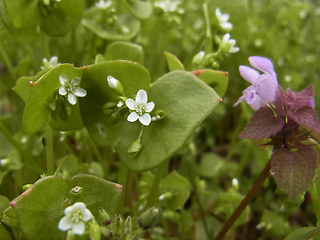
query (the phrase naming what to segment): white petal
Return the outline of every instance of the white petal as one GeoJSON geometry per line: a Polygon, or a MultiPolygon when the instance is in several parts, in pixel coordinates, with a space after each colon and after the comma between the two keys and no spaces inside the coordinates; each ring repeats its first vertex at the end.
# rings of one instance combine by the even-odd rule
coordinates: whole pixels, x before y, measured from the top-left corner
{"type": "Polygon", "coordinates": [[[61,86],[59,89],[59,94],[63,96],[64,96],[68,93],[67,92],[64,86],[61,86]]]}
{"type": "Polygon", "coordinates": [[[85,97],[87,94],[86,90],[82,88],[78,87],[75,87],[73,90],[74,95],[80,97],[85,97]]]}
{"type": "Polygon", "coordinates": [[[61,74],[59,77],[60,84],[63,86],[65,86],[65,85],[69,80],[69,79],[65,74],[61,74]]]}
{"type": "Polygon", "coordinates": [[[241,50],[240,49],[239,47],[231,47],[229,51],[231,53],[235,53],[241,50]]]}
{"type": "Polygon", "coordinates": [[[81,202],[77,202],[72,205],[74,209],[78,209],[85,210],[86,208],[86,207],[85,203],[81,202]]]}
{"type": "Polygon", "coordinates": [[[49,59],[51,60],[49,61],[52,66],[56,66],[58,63],[58,57],[57,56],[53,56],[49,59]]]}
{"type": "Polygon", "coordinates": [[[150,124],[151,120],[151,116],[147,113],[143,114],[143,115],[139,117],[139,120],[143,125],[148,126],[150,124]]]}
{"type": "Polygon", "coordinates": [[[154,102],[150,102],[146,104],[145,110],[146,112],[150,112],[154,109],[155,105],[154,102]]]}
{"type": "Polygon", "coordinates": [[[72,223],[68,217],[66,216],[65,216],[59,221],[58,228],[59,230],[64,231],[65,231],[71,228],[72,227],[72,223]]]}
{"type": "Polygon", "coordinates": [[[66,208],[65,208],[64,212],[66,216],[67,215],[71,212],[74,211],[74,206],[73,205],[66,208]]]}
{"type": "Polygon", "coordinates": [[[75,105],[77,101],[76,98],[76,96],[72,93],[68,93],[68,100],[70,104],[75,105]]]}
{"type": "Polygon", "coordinates": [[[222,43],[223,42],[228,42],[230,38],[230,34],[228,33],[226,33],[223,37],[222,43]]]}
{"type": "Polygon", "coordinates": [[[92,218],[92,216],[91,212],[87,209],[83,210],[85,211],[82,211],[83,216],[82,220],[86,222],[92,218]]]}
{"type": "Polygon", "coordinates": [[[84,223],[81,221],[77,223],[73,223],[72,228],[74,234],[78,235],[82,235],[84,233],[85,227],[84,223]]]}
{"type": "Polygon", "coordinates": [[[74,77],[71,81],[71,85],[73,86],[77,86],[80,82],[82,80],[78,77],[74,77]]]}
{"type": "Polygon", "coordinates": [[[142,89],[140,89],[137,94],[136,97],[136,101],[137,103],[141,103],[146,104],[148,99],[146,91],[142,89]]]}
{"type": "Polygon", "coordinates": [[[135,110],[135,106],[138,105],[135,103],[137,102],[132,99],[130,97],[127,101],[126,99],[126,102],[125,102],[127,106],[130,110],[135,110]]]}
{"type": "Polygon", "coordinates": [[[139,117],[139,115],[135,112],[131,112],[128,117],[127,120],[130,122],[135,122],[139,117]]]}

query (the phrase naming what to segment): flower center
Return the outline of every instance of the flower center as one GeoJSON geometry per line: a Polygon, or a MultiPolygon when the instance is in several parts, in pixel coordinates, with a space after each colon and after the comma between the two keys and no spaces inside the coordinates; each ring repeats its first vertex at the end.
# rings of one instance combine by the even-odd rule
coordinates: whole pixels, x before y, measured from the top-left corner
{"type": "Polygon", "coordinates": [[[79,210],[75,210],[77,211],[72,212],[71,217],[71,221],[75,223],[76,223],[82,220],[83,216],[81,211],[79,210]]]}
{"type": "Polygon", "coordinates": [[[139,114],[137,115],[142,116],[146,111],[146,106],[144,104],[140,104],[135,106],[135,111],[139,114]]]}

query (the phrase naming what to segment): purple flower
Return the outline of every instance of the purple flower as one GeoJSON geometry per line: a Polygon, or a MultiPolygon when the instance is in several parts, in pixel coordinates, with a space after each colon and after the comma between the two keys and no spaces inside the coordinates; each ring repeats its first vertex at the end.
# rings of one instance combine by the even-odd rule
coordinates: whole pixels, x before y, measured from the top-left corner
{"type": "Polygon", "coordinates": [[[243,78],[252,84],[252,85],[247,88],[243,91],[243,94],[234,105],[235,106],[239,104],[244,99],[254,110],[258,110],[260,107],[267,106],[267,104],[275,101],[277,97],[278,91],[278,83],[276,74],[273,68],[273,64],[271,60],[267,58],[257,56],[249,57],[249,62],[255,69],[250,67],[241,65],[239,68],[240,73],[243,78]],[[255,68],[263,72],[261,75],[255,68]]]}

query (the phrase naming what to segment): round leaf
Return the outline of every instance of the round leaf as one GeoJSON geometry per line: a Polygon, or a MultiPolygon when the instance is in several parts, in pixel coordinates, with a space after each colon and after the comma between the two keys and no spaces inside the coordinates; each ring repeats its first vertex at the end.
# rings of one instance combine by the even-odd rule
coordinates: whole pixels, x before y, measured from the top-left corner
{"type": "Polygon", "coordinates": [[[143,51],[142,47],[136,44],[131,43],[127,42],[116,42],[110,45],[109,45],[106,51],[105,55],[105,59],[108,60],[128,60],[142,64],[144,60],[143,51]]]}
{"type": "Polygon", "coordinates": [[[152,14],[152,3],[148,0],[138,0],[136,1],[132,1],[132,3],[128,3],[126,4],[130,12],[136,17],[141,19],[145,19],[149,18],[152,14]]]}

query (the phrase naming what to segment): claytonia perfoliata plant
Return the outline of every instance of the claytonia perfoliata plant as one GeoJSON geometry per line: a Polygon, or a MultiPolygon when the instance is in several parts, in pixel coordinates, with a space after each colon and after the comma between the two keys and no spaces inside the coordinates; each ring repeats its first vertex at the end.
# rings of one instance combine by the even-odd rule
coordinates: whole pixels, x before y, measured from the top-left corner
{"type": "Polygon", "coordinates": [[[64,211],[65,216],[60,220],[58,225],[58,229],[62,231],[66,231],[70,230],[76,235],[81,235],[84,233],[85,229],[85,222],[87,222],[93,218],[91,217],[93,217],[91,213],[86,207],[85,203],[81,202],[76,202],[71,206],[67,207],[64,211]]]}
{"type": "Polygon", "coordinates": [[[60,63],[58,61],[58,57],[56,56],[52,56],[49,61],[45,58],[43,58],[43,66],[41,66],[42,71],[44,69],[50,69],[55,67],[59,65],[60,63]]]}
{"type": "Polygon", "coordinates": [[[136,99],[134,100],[130,98],[125,102],[127,107],[131,110],[131,112],[128,117],[127,120],[130,122],[134,122],[139,119],[140,123],[146,126],[148,126],[149,125],[151,121],[151,117],[149,113],[153,110],[155,106],[154,102],[149,102],[148,104],[148,98],[147,94],[145,90],[141,89],[142,90],[139,90],[136,96],[136,99]]]}
{"type": "Polygon", "coordinates": [[[240,49],[239,47],[235,47],[236,41],[235,39],[230,39],[230,35],[231,34],[227,33],[223,36],[222,42],[220,47],[226,51],[227,52],[231,53],[235,53],[239,51],[240,49]]]}
{"type": "Polygon", "coordinates": [[[277,97],[278,87],[278,83],[276,74],[273,68],[273,64],[269,59],[262,57],[257,56],[253,56],[249,58],[250,65],[264,73],[260,74],[257,70],[247,66],[240,66],[239,69],[241,76],[246,80],[252,84],[252,85],[247,88],[243,91],[243,94],[235,104],[236,105],[240,103],[241,101],[245,100],[254,110],[258,110],[260,107],[265,106],[269,103],[273,103],[277,97]]]}
{"type": "Polygon", "coordinates": [[[229,16],[230,18],[229,14],[225,14],[221,13],[220,9],[218,8],[216,8],[216,16],[219,22],[221,28],[226,31],[229,31],[233,29],[233,24],[229,22],[228,23],[229,16]]]}
{"type": "Polygon", "coordinates": [[[65,74],[61,74],[59,77],[60,84],[62,85],[59,89],[59,94],[63,96],[67,95],[69,103],[73,105],[75,105],[77,102],[77,98],[75,97],[85,97],[87,94],[86,90],[77,86],[80,84],[81,80],[79,77],[74,77],[73,79],[69,80],[69,79],[65,74]]]}

